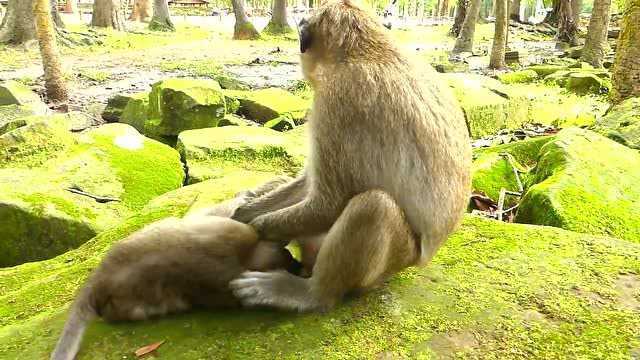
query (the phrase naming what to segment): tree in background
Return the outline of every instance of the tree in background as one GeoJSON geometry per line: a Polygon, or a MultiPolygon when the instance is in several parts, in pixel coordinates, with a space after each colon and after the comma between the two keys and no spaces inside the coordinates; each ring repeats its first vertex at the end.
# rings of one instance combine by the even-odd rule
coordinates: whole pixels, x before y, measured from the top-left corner
{"type": "Polygon", "coordinates": [[[578,45],[577,33],[578,31],[577,25],[574,17],[573,12],[572,0],[560,0],[560,3],[557,16],[558,16],[558,23],[557,40],[563,42],[568,43],[573,46],[578,45]]]}
{"type": "Polygon", "coordinates": [[[233,39],[240,40],[256,39],[260,37],[260,36],[254,25],[250,22],[247,16],[244,6],[244,0],[231,0],[235,18],[234,32],[233,39]]]}
{"type": "Polygon", "coordinates": [[[473,47],[473,43],[475,31],[475,27],[478,17],[481,4],[481,0],[470,0],[470,4],[464,21],[459,35],[457,38],[452,53],[457,54],[464,52],[471,52],[473,47]]]}
{"type": "Polygon", "coordinates": [[[172,21],[170,16],[168,4],[168,0],[154,0],[153,5],[153,16],[149,24],[149,29],[156,31],[175,31],[175,27],[172,21]]]}
{"type": "Polygon", "coordinates": [[[439,12],[439,16],[444,17],[448,17],[449,13],[449,0],[442,0],[441,5],[440,11],[439,12]]]}
{"type": "Polygon", "coordinates": [[[506,68],[505,56],[508,27],[508,6],[507,4],[508,0],[494,0],[496,5],[495,8],[495,15],[496,19],[495,24],[495,31],[490,59],[490,63],[489,67],[493,69],[502,69],[506,68]]]}
{"type": "Polygon", "coordinates": [[[151,5],[150,0],[135,0],[132,9],[129,19],[131,21],[148,21],[151,15],[151,5]]]}
{"type": "Polygon", "coordinates": [[[56,32],[53,24],[49,0],[36,0],[33,5],[33,13],[35,17],[36,30],[44,71],[45,87],[47,96],[50,101],[57,103],[65,103],[69,100],[66,86],[63,80],[60,60],[56,44],[56,32]]]}
{"type": "Polygon", "coordinates": [[[93,6],[93,12],[91,26],[110,28],[121,31],[125,31],[125,17],[120,0],[95,0],[93,6]]]}
{"type": "Polygon", "coordinates": [[[612,98],[614,102],[618,102],[630,97],[640,96],[640,0],[630,0],[627,4],[624,12],[620,35],[618,41],[617,48],[612,77],[613,83],[613,87],[612,98]]]}
{"type": "Polygon", "coordinates": [[[58,0],[50,0],[50,4],[51,14],[53,20],[56,27],[57,28],[64,28],[65,26],[58,9],[58,0]]]}
{"type": "Polygon", "coordinates": [[[274,0],[273,3],[272,16],[268,24],[263,31],[267,33],[274,34],[281,34],[290,33],[294,31],[289,25],[287,21],[287,14],[286,10],[287,4],[287,0],[274,0]]]}
{"type": "Polygon", "coordinates": [[[457,38],[459,36],[462,25],[464,21],[469,4],[470,0],[458,0],[456,8],[456,12],[454,22],[451,29],[450,28],[449,35],[457,38]]]}
{"type": "Polygon", "coordinates": [[[602,67],[604,58],[609,49],[609,45],[607,41],[609,20],[610,20],[610,14],[611,0],[595,0],[589,25],[585,45],[582,52],[582,60],[598,68],[602,67]]]}
{"type": "Polygon", "coordinates": [[[35,26],[33,14],[33,0],[9,0],[7,7],[7,11],[0,25],[0,43],[21,44],[36,38],[35,26]]]}

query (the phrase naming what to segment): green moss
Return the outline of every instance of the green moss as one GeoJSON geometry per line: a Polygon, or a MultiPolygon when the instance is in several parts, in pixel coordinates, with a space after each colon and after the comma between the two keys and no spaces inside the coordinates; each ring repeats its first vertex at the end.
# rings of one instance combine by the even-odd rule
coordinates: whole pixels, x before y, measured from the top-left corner
{"type": "Polygon", "coordinates": [[[186,131],[181,133],[178,137],[177,148],[187,165],[189,173],[189,183],[199,182],[207,179],[223,177],[229,171],[237,168],[269,173],[282,173],[283,171],[292,175],[301,169],[305,150],[295,135],[291,137],[282,136],[277,132],[269,129],[258,127],[220,127],[186,131]]]}
{"type": "MultiPolygon", "coordinates": [[[[187,359],[214,358],[238,358],[269,359],[274,357],[315,359],[374,358],[382,354],[403,358],[445,357],[499,359],[542,358],[625,359],[639,345],[640,318],[637,312],[619,300],[623,295],[617,284],[625,276],[634,279],[640,271],[640,246],[622,241],[578,234],[551,228],[499,223],[468,216],[459,231],[449,239],[430,265],[423,269],[409,269],[398,274],[384,287],[348,301],[326,314],[299,314],[253,310],[195,312],[148,322],[114,325],[97,322],[91,324],[78,359],[131,357],[134,350],[151,342],[166,340],[157,353],[162,357],[187,359]]],[[[200,191],[186,187],[163,198],[164,205],[156,204],[117,228],[102,234],[76,251],[44,263],[29,264],[0,272],[5,291],[2,300],[25,299],[29,301],[0,301],[4,327],[0,331],[0,358],[44,358],[53,347],[64,320],[64,306],[109,244],[146,223],[170,215],[180,215],[197,194],[206,195],[213,189],[225,189],[226,185],[203,185],[200,191]]]]}
{"type": "Polygon", "coordinates": [[[294,30],[287,24],[278,24],[270,21],[267,25],[262,31],[267,34],[275,35],[288,34],[294,33],[294,30]]]}
{"type": "Polygon", "coordinates": [[[102,114],[102,118],[108,122],[118,122],[121,116],[124,109],[128,103],[132,96],[132,94],[117,94],[108,99],[107,104],[102,114]]]}
{"type": "Polygon", "coordinates": [[[34,111],[30,106],[18,105],[14,104],[12,105],[8,105],[0,106],[0,135],[20,127],[26,125],[26,121],[22,118],[29,116],[36,115],[36,111],[34,111]]]}
{"type": "Polygon", "coordinates": [[[310,102],[294,95],[285,90],[274,88],[269,88],[253,91],[235,91],[225,90],[224,93],[226,97],[233,99],[237,99],[240,103],[239,113],[247,118],[263,124],[280,116],[287,115],[291,117],[296,124],[300,124],[304,122],[304,117],[310,106],[310,102]]]}
{"type": "Polygon", "coordinates": [[[535,185],[529,188],[522,200],[516,218],[517,222],[531,223],[555,226],[586,233],[605,234],[640,243],[640,191],[637,186],[640,179],[640,154],[590,131],[571,128],[560,132],[554,141],[548,143],[540,150],[540,158],[532,180],[535,185]]]}
{"type": "Polygon", "coordinates": [[[640,98],[629,98],[623,102],[614,106],[608,110],[606,115],[598,120],[591,129],[613,140],[631,148],[640,149],[640,98]]]}
{"type": "Polygon", "coordinates": [[[176,30],[174,25],[169,18],[163,21],[160,20],[155,17],[153,17],[151,21],[149,23],[149,30],[155,31],[170,32],[175,32],[176,30]]]}
{"type": "Polygon", "coordinates": [[[498,79],[505,84],[522,83],[529,83],[537,80],[539,76],[537,72],[533,70],[529,69],[530,70],[525,70],[507,73],[498,75],[498,79]]]}
{"type": "Polygon", "coordinates": [[[541,64],[543,65],[536,65],[528,67],[527,69],[535,71],[540,77],[545,77],[558,71],[566,69],[566,67],[561,65],[545,64],[541,64]]]}
{"type": "Polygon", "coordinates": [[[502,187],[511,191],[519,191],[513,168],[505,157],[495,153],[491,153],[480,157],[473,161],[472,172],[472,191],[481,191],[492,199],[497,201],[502,187]]]}
{"type": "Polygon", "coordinates": [[[16,81],[11,80],[0,83],[0,106],[7,105],[28,105],[46,107],[38,95],[33,92],[27,87],[16,81]]]}
{"type": "Polygon", "coordinates": [[[144,134],[145,132],[145,123],[148,119],[149,115],[149,92],[141,92],[128,96],[128,100],[122,111],[119,122],[131,125],[140,132],[144,134]]]}

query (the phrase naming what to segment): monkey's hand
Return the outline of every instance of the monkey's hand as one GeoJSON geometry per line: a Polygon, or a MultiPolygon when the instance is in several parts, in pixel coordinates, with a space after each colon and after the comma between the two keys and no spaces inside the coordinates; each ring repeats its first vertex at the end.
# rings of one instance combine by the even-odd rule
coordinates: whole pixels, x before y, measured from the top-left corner
{"type": "Polygon", "coordinates": [[[288,244],[290,239],[288,239],[286,235],[279,232],[275,227],[271,226],[271,223],[269,214],[265,214],[257,217],[250,221],[248,224],[254,228],[258,232],[260,240],[269,241],[280,242],[284,244],[288,244]]]}
{"type": "Polygon", "coordinates": [[[244,306],[268,306],[285,310],[294,310],[302,312],[321,310],[322,308],[319,303],[310,294],[309,280],[288,273],[284,271],[276,271],[272,272],[245,272],[238,278],[230,282],[229,286],[232,290],[235,296],[241,301],[244,306]]]}

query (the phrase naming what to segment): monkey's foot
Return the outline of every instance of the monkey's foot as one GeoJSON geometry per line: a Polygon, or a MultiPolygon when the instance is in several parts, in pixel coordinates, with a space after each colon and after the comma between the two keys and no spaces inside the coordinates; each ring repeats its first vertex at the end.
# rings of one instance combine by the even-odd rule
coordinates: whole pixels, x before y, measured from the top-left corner
{"type": "Polygon", "coordinates": [[[286,310],[292,310],[303,312],[318,310],[322,307],[319,304],[311,295],[309,289],[309,280],[291,274],[283,271],[278,271],[274,272],[245,272],[238,278],[230,282],[229,286],[233,291],[236,297],[246,306],[266,306],[286,310]]]}

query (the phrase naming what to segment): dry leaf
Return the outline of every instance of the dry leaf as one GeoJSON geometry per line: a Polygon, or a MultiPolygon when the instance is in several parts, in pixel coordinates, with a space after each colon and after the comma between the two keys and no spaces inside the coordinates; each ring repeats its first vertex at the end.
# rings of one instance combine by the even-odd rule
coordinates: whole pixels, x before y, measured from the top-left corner
{"type": "Polygon", "coordinates": [[[158,342],[147,345],[140,348],[135,351],[135,355],[138,357],[141,357],[154,351],[160,347],[164,342],[164,340],[159,342],[158,342]]]}

